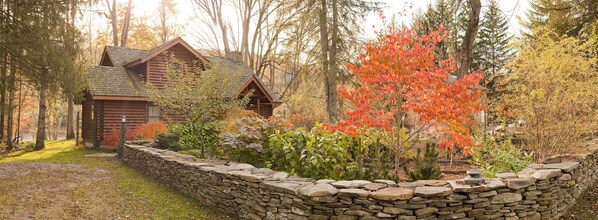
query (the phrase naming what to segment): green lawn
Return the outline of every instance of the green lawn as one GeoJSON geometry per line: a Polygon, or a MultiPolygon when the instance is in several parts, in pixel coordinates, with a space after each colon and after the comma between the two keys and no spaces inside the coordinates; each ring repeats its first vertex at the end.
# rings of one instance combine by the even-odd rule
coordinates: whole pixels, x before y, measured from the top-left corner
{"type": "MultiPolygon", "coordinates": [[[[33,205],[37,200],[52,201],[53,194],[44,189],[44,185],[63,184],[61,181],[76,179],[86,179],[85,173],[89,171],[90,179],[100,171],[108,173],[107,177],[98,178],[97,182],[84,186],[75,186],[61,190],[61,195],[72,195],[72,198],[66,198],[65,201],[76,201],[77,211],[70,211],[55,217],[92,218],[98,217],[103,218],[160,219],[229,219],[229,217],[211,208],[204,206],[198,201],[184,196],[158,183],[139,174],[125,165],[121,161],[111,158],[100,158],[84,157],[86,155],[100,152],[78,148],[74,146],[74,141],[58,141],[56,142],[47,142],[45,150],[33,152],[15,152],[0,158],[0,171],[3,165],[11,165],[10,162],[28,161],[37,162],[51,162],[63,164],[77,164],[87,169],[78,176],[72,177],[74,172],[34,173],[27,176],[3,177],[0,172],[0,201],[4,201],[0,206],[0,219],[11,216],[2,216],[2,208],[8,214],[8,209],[31,208],[26,204],[18,204],[23,202],[13,197],[18,193],[34,193],[39,197],[49,197],[47,198],[32,198],[33,205]],[[89,208],[93,209],[96,203],[101,203],[102,209],[112,213],[103,216],[100,210],[90,214],[89,208]],[[27,188],[22,185],[32,183],[44,184],[32,188],[43,190],[39,192],[30,192],[32,187],[27,188]],[[14,194],[13,196],[1,195],[6,194],[14,194]],[[90,207],[84,207],[88,203],[90,207]]],[[[65,204],[66,207],[74,204],[65,204]]],[[[43,214],[42,219],[48,216],[43,214]]]]}

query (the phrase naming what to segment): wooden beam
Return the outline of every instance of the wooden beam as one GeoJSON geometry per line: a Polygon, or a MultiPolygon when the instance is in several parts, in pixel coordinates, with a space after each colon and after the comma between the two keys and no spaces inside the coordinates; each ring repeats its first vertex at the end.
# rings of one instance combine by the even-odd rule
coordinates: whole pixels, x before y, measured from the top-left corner
{"type": "Polygon", "coordinates": [[[120,96],[92,96],[92,99],[95,100],[108,100],[127,101],[146,101],[148,100],[147,97],[138,97],[120,96]]]}
{"type": "Polygon", "coordinates": [[[257,99],[257,113],[261,115],[260,100],[261,99],[257,99]]]}

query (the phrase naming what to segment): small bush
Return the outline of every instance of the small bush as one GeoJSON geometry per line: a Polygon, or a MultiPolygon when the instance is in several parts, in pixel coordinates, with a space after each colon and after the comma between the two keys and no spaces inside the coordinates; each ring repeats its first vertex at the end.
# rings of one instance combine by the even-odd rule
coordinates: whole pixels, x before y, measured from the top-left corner
{"type": "Polygon", "coordinates": [[[221,150],[218,147],[220,141],[219,136],[220,132],[218,128],[219,124],[216,122],[211,123],[207,123],[203,124],[198,123],[182,124],[173,126],[172,129],[173,132],[178,134],[180,138],[180,145],[178,145],[176,151],[195,149],[201,150],[202,154],[202,158],[219,156],[223,154],[221,150]]]}
{"type": "Polygon", "coordinates": [[[510,140],[506,140],[498,143],[493,137],[486,136],[477,140],[478,147],[474,149],[474,153],[470,162],[471,163],[479,168],[483,176],[488,177],[494,177],[497,173],[518,172],[533,162],[533,156],[522,152],[519,148],[512,144],[510,140]]]}
{"type": "MultiPolygon", "coordinates": [[[[104,145],[113,147],[118,146],[120,137],[120,127],[114,127],[104,136],[103,141],[104,145]]],[[[127,140],[138,140],[142,139],[142,136],[137,133],[137,129],[127,129],[127,134],[126,132],[127,140]]]]}
{"type": "Polygon", "coordinates": [[[436,144],[432,143],[427,143],[424,155],[421,155],[421,149],[417,149],[417,155],[411,159],[414,165],[413,171],[408,170],[407,166],[403,166],[403,170],[412,181],[421,180],[441,179],[442,175],[440,168],[437,164],[438,156],[439,155],[436,149],[436,144]]]}
{"type": "Polygon", "coordinates": [[[119,142],[119,139],[120,129],[112,128],[109,133],[104,136],[104,138],[103,142],[108,146],[118,146],[119,142]]]}
{"type": "Polygon", "coordinates": [[[162,149],[174,149],[172,150],[179,148],[179,143],[178,143],[180,139],[179,135],[176,133],[170,132],[166,132],[164,133],[157,133],[155,137],[162,149]]]}
{"type": "Polygon", "coordinates": [[[26,142],[24,146],[26,150],[33,150],[35,147],[35,142],[26,142]]]}
{"type": "Polygon", "coordinates": [[[137,136],[141,137],[143,139],[154,139],[156,138],[156,134],[161,133],[167,132],[168,130],[167,126],[166,125],[163,121],[153,121],[141,125],[135,129],[134,130],[136,131],[132,132],[137,136]]]}

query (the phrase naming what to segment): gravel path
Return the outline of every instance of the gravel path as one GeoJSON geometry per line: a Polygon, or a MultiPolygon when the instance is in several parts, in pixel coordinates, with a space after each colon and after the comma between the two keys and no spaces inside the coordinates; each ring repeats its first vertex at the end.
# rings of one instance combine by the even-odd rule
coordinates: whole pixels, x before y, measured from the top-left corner
{"type": "Polygon", "coordinates": [[[117,218],[112,208],[119,199],[110,197],[103,192],[110,187],[112,176],[110,171],[99,169],[89,169],[77,164],[69,164],[45,162],[14,162],[12,163],[0,163],[0,219],[110,219],[117,218]]]}

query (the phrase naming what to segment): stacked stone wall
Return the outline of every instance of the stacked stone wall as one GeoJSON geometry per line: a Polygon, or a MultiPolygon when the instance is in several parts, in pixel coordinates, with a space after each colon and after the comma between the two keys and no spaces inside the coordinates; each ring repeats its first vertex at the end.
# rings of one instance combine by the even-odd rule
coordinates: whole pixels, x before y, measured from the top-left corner
{"type": "Polygon", "coordinates": [[[546,164],[533,164],[517,174],[513,173],[498,174],[497,178],[487,179],[485,184],[478,186],[463,185],[461,180],[447,181],[419,181],[407,183],[398,183],[388,180],[367,181],[363,180],[342,181],[326,180],[313,180],[294,176],[264,168],[256,168],[249,164],[229,163],[222,161],[203,161],[191,156],[139,145],[128,145],[124,148],[123,160],[126,164],[188,196],[195,198],[206,204],[243,219],[437,219],[559,219],[576,201],[580,194],[595,182],[598,177],[597,152],[577,156],[577,162],[570,162],[546,164]]]}

